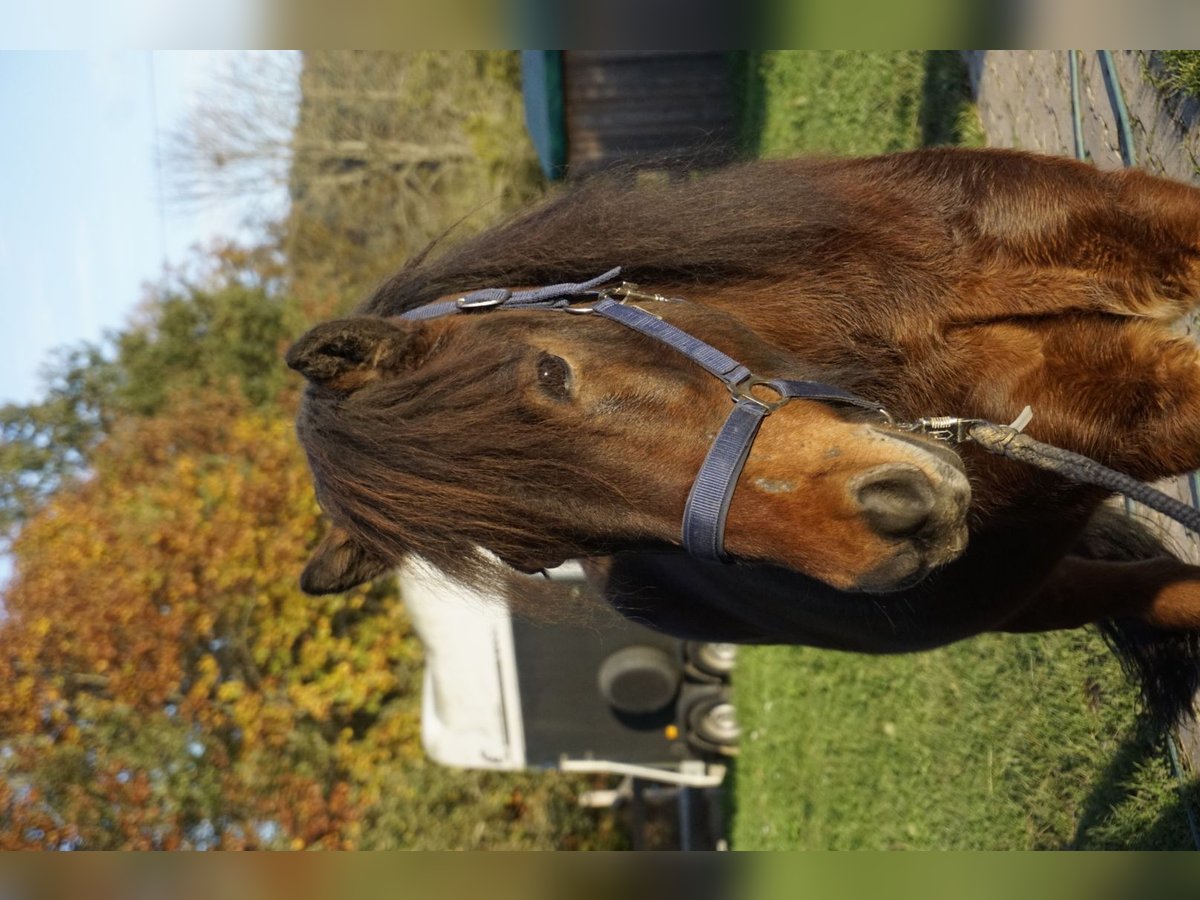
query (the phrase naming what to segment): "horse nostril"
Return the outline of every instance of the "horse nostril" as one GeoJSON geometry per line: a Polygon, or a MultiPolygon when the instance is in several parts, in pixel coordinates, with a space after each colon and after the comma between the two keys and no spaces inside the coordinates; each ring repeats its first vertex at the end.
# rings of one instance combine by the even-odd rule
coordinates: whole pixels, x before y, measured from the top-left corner
{"type": "Polygon", "coordinates": [[[911,535],[921,530],[928,522],[934,510],[937,498],[929,479],[916,467],[902,464],[880,466],[862,474],[854,487],[854,494],[868,523],[880,534],[896,537],[911,535]]]}

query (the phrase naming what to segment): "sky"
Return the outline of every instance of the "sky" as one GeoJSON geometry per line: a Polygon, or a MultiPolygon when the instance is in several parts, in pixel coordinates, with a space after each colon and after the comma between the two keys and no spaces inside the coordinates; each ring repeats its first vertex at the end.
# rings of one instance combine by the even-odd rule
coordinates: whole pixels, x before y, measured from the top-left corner
{"type": "Polygon", "coordinates": [[[122,327],[144,294],[144,284],[158,280],[165,267],[187,260],[191,246],[239,234],[251,207],[235,199],[190,212],[168,201],[169,179],[159,166],[159,152],[170,133],[180,127],[190,105],[202,101],[233,54],[220,51],[86,51],[18,52],[0,52],[0,266],[0,404],[33,402],[42,394],[39,373],[56,347],[100,340],[105,331],[122,327]]]}

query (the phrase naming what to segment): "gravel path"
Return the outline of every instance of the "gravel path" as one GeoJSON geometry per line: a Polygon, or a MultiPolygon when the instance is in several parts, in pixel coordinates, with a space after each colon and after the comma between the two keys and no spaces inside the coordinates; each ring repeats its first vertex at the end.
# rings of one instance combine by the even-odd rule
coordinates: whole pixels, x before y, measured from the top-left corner
{"type": "MultiPolygon", "coordinates": [[[[989,144],[1072,156],[1074,151],[1068,51],[968,51],[965,55],[989,144]]],[[[1200,183],[1200,110],[1195,102],[1175,103],[1165,101],[1146,75],[1146,68],[1157,69],[1154,60],[1143,51],[1113,51],[1115,66],[1130,115],[1138,166],[1180,180],[1200,183]]],[[[1080,51],[1081,120],[1085,147],[1094,164],[1106,170],[1123,166],[1113,108],[1095,52],[1080,51]]]]}

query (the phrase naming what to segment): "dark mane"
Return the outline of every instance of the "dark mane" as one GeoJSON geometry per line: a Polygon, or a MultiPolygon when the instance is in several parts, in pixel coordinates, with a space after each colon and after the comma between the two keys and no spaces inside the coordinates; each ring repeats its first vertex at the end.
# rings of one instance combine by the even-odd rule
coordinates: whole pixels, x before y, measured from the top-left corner
{"type": "Polygon", "coordinates": [[[536,285],[586,278],[620,264],[626,280],[668,285],[765,280],[793,275],[796,256],[811,251],[813,241],[827,241],[841,232],[860,231],[865,227],[843,203],[834,201],[820,180],[805,176],[816,167],[847,166],[847,161],[792,160],[785,162],[748,164],[681,181],[641,184],[623,176],[599,176],[530,212],[459,244],[433,259],[418,258],[382,285],[359,307],[362,314],[395,315],[446,294],[488,286],[536,285]]]}
{"type": "MultiPolygon", "coordinates": [[[[1073,161],[1000,150],[979,153],[955,148],[936,148],[872,158],[844,159],[810,158],[748,163],[700,175],[644,184],[628,174],[599,175],[536,208],[438,254],[420,254],[361,303],[359,313],[392,316],[446,294],[497,285],[538,285],[585,278],[620,264],[627,280],[670,286],[794,280],[803,268],[818,281],[859,266],[855,287],[881,288],[901,274],[930,285],[934,276],[947,276],[967,244],[991,229],[987,244],[1016,261],[1027,260],[1026,235],[1018,223],[1007,224],[1013,212],[992,194],[994,181],[1027,182],[1032,204],[1049,177],[1065,193],[1093,189],[1088,172],[1073,161]]],[[[1086,217],[1067,225],[1085,232],[1104,225],[1086,217]]]]}

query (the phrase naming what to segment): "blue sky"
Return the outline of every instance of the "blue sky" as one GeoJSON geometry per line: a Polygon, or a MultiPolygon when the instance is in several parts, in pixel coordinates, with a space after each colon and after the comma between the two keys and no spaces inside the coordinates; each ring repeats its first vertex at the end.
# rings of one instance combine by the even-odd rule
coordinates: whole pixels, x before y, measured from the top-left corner
{"type": "Polygon", "coordinates": [[[160,277],[165,264],[183,262],[191,245],[235,234],[249,209],[234,200],[191,213],[165,201],[156,154],[160,142],[179,127],[189,105],[202,98],[218,71],[230,62],[229,52],[66,51],[62,52],[0,52],[0,232],[0,402],[32,402],[40,393],[38,373],[54,347],[99,340],[104,331],[122,326],[143,296],[143,285],[160,277]]]}

